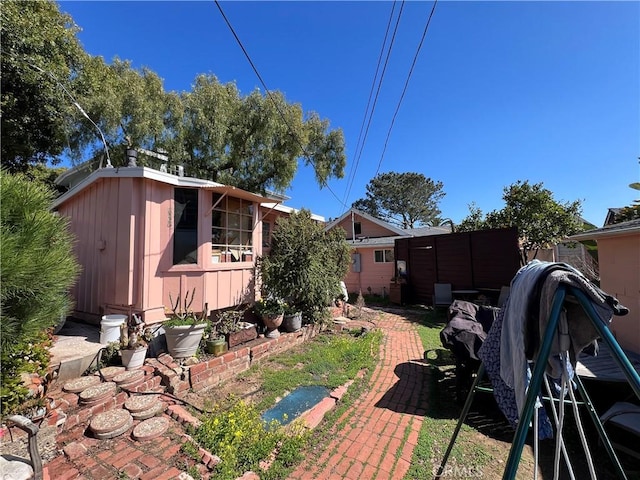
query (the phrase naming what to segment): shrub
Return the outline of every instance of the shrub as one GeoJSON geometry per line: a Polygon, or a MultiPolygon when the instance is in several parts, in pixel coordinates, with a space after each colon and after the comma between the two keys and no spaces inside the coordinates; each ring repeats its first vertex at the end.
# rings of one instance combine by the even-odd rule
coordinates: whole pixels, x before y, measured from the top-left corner
{"type": "Polygon", "coordinates": [[[341,292],[339,283],[347,273],[350,262],[350,248],[341,229],[336,229],[326,232],[323,226],[312,219],[309,210],[303,210],[286,218],[280,218],[273,233],[270,254],[259,259],[257,273],[261,281],[264,297],[282,299],[289,305],[303,312],[306,319],[315,322],[321,319],[327,307],[341,292]]]}
{"type": "MultiPolygon", "coordinates": [[[[58,323],[60,318],[67,315],[72,304],[68,292],[75,281],[79,268],[72,249],[72,236],[69,231],[67,219],[50,212],[50,208],[54,193],[41,183],[31,181],[22,175],[12,175],[2,170],[0,174],[0,262],[2,266],[0,282],[0,305],[2,312],[0,319],[0,338],[2,371],[1,378],[3,385],[16,382],[15,376],[31,366],[14,364],[24,352],[25,345],[41,343],[41,333],[58,323]],[[9,370],[4,367],[8,364],[14,365],[9,370]]],[[[16,408],[20,401],[20,396],[12,395],[11,401],[2,391],[3,414],[16,408]]]]}
{"type": "Polygon", "coordinates": [[[234,403],[229,410],[223,411],[217,406],[213,412],[204,419],[201,425],[197,430],[194,438],[206,449],[220,457],[221,461],[215,468],[214,474],[217,479],[234,479],[240,477],[245,472],[251,470],[256,472],[260,471],[260,461],[269,459],[272,453],[276,453],[271,465],[279,470],[292,465],[298,458],[294,452],[296,448],[301,446],[304,434],[302,429],[291,429],[288,434],[275,420],[268,424],[263,421],[257,409],[242,401],[234,403]]]}

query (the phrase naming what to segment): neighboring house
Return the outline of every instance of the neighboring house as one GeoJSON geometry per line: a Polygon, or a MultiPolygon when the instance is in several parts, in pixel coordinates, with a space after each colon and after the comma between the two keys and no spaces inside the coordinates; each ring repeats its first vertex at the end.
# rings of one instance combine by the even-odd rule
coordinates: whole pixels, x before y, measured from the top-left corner
{"type": "Polygon", "coordinates": [[[346,238],[352,249],[352,265],[345,279],[347,290],[351,293],[371,293],[386,296],[389,292],[389,286],[392,278],[397,275],[394,255],[395,239],[415,236],[434,235],[450,233],[450,229],[443,227],[425,227],[403,230],[357,209],[353,208],[328,224],[325,229],[329,230],[340,226],[346,232],[346,238]]]}
{"type": "Polygon", "coordinates": [[[542,261],[567,263],[580,271],[591,280],[599,280],[598,263],[583,244],[579,242],[561,242],[550,248],[539,249],[536,255],[536,251],[528,251],[528,261],[535,259],[542,261]]]}
{"type": "Polygon", "coordinates": [[[254,284],[255,258],[263,253],[263,220],[272,225],[277,216],[289,214],[293,209],[279,205],[281,198],[269,198],[211,181],[181,176],[145,167],[100,168],[90,173],[72,169],[59,177],[57,184],[73,187],[54,202],[54,209],[69,219],[70,229],[76,237],[75,251],[83,270],[72,293],[76,301],[75,316],[96,323],[103,314],[139,312],[147,324],[162,321],[171,306],[170,296],[175,301],[195,289],[195,297],[191,307],[193,311],[214,310],[251,302],[255,299],[254,284]]]}
{"type": "Polygon", "coordinates": [[[625,222],[609,225],[572,236],[572,240],[582,241],[587,240],[595,240],[598,245],[600,284],[602,290],[614,296],[631,311],[628,315],[621,317],[614,317],[611,328],[619,343],[624,348],[640,354],[640,220],[633,220],[625,222]]]}
{"type": "Polygon", "coordinates": [[[616,223],[616,216],[624,209],[622,208],[609,208],[603,225],[605,227],[616,223]]]}
{"type": "MultiPolygon", "coordinates": [[[[293,213],[297,213],[299,210],[277,203],[268,202],[261,204],[262,214],[262,254],[266,255],[270,252],[271,246],[271,236],[275,228],[278,218],[283,217],[288,217],[293,213]]],[[[311,218],[317,222],[323,224],[325,223],[325,217],[311,213],[311,218]]],[[[281,197],[282,202],[289,197],[281,197]]]]}

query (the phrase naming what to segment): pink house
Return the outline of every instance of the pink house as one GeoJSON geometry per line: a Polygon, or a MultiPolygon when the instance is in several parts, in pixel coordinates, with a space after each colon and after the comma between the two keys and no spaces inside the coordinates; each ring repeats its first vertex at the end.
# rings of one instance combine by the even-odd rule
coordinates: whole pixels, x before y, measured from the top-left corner
{"type": "Polygon", "coordinates": [[[611,328],[619,344],[624,348],[640,354],[640,219],[606,225],[602,228],[588,231],[572,236],[570,240],[596,240],[598,245],[598,257],[601,289],[614,296],[631,311],[628,315],[621,317],[614,317],[611,328]]]}
{"type": "Polygon", "coordinates": [[[195,288],[194,311],[202,311],[207,304],[209,311],[254,302],[254,268],[256,256],[262,255],[276,217],[290,213],[294,210],[280,204],[282,198],[269,198],[211,181],[175,175],[145,167],[101,168],[87,175],[78,168],[70,170],[58,179],[58,183],[71,188],[55,201],[54,209],[70,220],[70,227],[77,239],[75,250],[83,271],[72,293],[76,301],[75,316],[96,324],[103,314],[140,312],[147,324],[162,321],[170,309],[170,295],[174,300],[195,288]],[[263,219],[267,231],[263,242],[263,219]]]}
{"type": "Polygon", "coordinates": [[[383,296],[388,295],[391,279],[397,275],[397,267],[394,256],[395,240],[399,238],[428,235],[436,235],[450,233],[450,229],[443,227],[425,227],[405,230],[401,229],[359,210],[353,208],[328,224],[326,230],[341,227],[346,233],[346,238],[352,249],[352,265],[344,281],[349,293],[356,293],[360,292],[364,294],[371,293],[383,296]]]}

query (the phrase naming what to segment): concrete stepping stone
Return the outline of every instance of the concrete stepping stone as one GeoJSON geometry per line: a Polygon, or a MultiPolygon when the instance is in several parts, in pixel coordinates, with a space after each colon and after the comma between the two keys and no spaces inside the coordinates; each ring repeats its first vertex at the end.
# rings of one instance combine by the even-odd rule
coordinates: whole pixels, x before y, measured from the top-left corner
{"type": "Polygon", "coordinates": [[[152,439],[162,435],[169,429],[169,421],[167,417],[154,417],[143,421],[134,428],[132,435],[135,440],[142,441],[152,439]]]}
{"type": "Polygon", "coordinates": [[[136,412],[131,412],[132,417],[136,420],[144,420],[149,419],[163,412],[166,408],[164,402],[159,401],[147,410],[136,412]]]}
{"type": "Polygon", "coordinates": [[[135,413],[147,410],[158,403],[159,403],[159,395],[155,394],[149,395],[138,395],[130,397],[125,401],[124,406],[130,413],[135,413]]]}
{"type": "Polygon", "coordinates": [[[117,390],[116,384],[113,382],[106,382],[84,389],[79,395],[80,402],[84,405],[95,404],[114,396],[117,390]]]}
{"type": "Polygon", "coordinates": [[[128,430],[133,426],[133,419],[128,411],[123,409],[115,409],[104,412],[97,415],[91,419],[89,427],[94,434],[95,437],[99,439],[108,439],[113,438],[122,434],[128,430]]]}
{"type": "Polygon", "coordinates": [[[92,432],[98,434],[105,434],[120,429],[132,420],[130,413],[126,410],[122,409],[114,409],[96,415],[91,419],[89,427],[92,432]]]}
{"type": "Polygon", "coordinates": [[[145,376],[145,370],[130,370],[119,374],[113,377],[112,381],[121,387],[143,380],[145,376]]]}
{"type": "Polygon", "coordinates": [[[111,366],[100,369],[100,371],[95,373],[96,376],[100,377],[100,373],[105,381],[112,381],[113,377],[117,375],[126,371],[126,368],[123,366],[111,366]]]}
{"type": "Polygon", "coordinates": [[[101,383],[100,377],[90,376],[85,376],[69,380],[63,385],[63,390],[70,393],[79,393],[88,388],[97,385],[101,383]]]}

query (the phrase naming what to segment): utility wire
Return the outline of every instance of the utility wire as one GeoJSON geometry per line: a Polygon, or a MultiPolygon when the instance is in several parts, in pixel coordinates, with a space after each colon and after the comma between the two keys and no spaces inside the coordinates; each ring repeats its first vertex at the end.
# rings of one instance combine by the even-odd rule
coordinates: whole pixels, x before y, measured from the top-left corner
{"type": "MultiPolygon", "coordinates": [[[[268,97],[273,103],[276,109],[293,137],[301,148],[303,153],[316,168],[313,160],[296,134],[290,125],[280,107],[271,93],[266,84],[244,46],[224,12],[218,0],[214,1],[224,20],[241,49],[265,91],[268,97]]],[[[325,180],[324,184],[336,199],[344,206],[344,204],[325,180]]]]}
{"type": "MultiPolygon", "coordinates": [[[[361,125],[354,153],[355,163],[352,164],[349,175],[343,203],[346,207],[346,203],[349,196],[359,163],[359,158],[358,153],[361,146],[361,141],[366,121],[369,114],[369,109],[378,77],[382,60],[387,43],[396,5],[396,1],[392,2],[392,7],[380,51],[374,76],[373,78],[365,111],[361,125]]],[[[361,147],[364,148],[364,141],[361,147]]],[[[382,76],[379,81],[382,82],[382,76]]]]}
{"type": "MultiPolygon", "coordinates": [[[[384,77],[391,53],[401,18],[405,1],[403,0],[401,6],[396,22],[390,43],[385,60],[382,73],[378,85],[375,96],[373,105],[367,124],[361,148],[357,155],[356,164],[359,164],[360,158],[361,158],[368,133],[370,127],[382,84],[383,77],[384,77]]],[[[352,183],[355,178],[355,174],[349,186],[349,194],[350,192],[352,183]]]]}
{"type": "Polygon", "coordinates": [[[51,77],[63,90],[70,98],[77,109],[82,113],[84,117],[88,119],[91,124],[96,128],[100,135],[106,154],[107,168],[112,168],[108,147],[103,133],[99,127],[89,116],[76,100],[72,94],[68,90],[63,83],[59,81],[55,75],[48,71],[43,69],[40,67],[25,60],[25,63],[34,69],[51,77]]]}
{"type": "Polygon", "coordinates": [[[410,79],[425,38],[438,1],[434,0],[433,5],[420,41],[418,46],[409,72],[400,98],[393,116],[385,141],[383,151],[379,160],[375,175],[377,175],[379,171],[385,154],[392,129],[403,99],[407,90],[410,79]]]}

